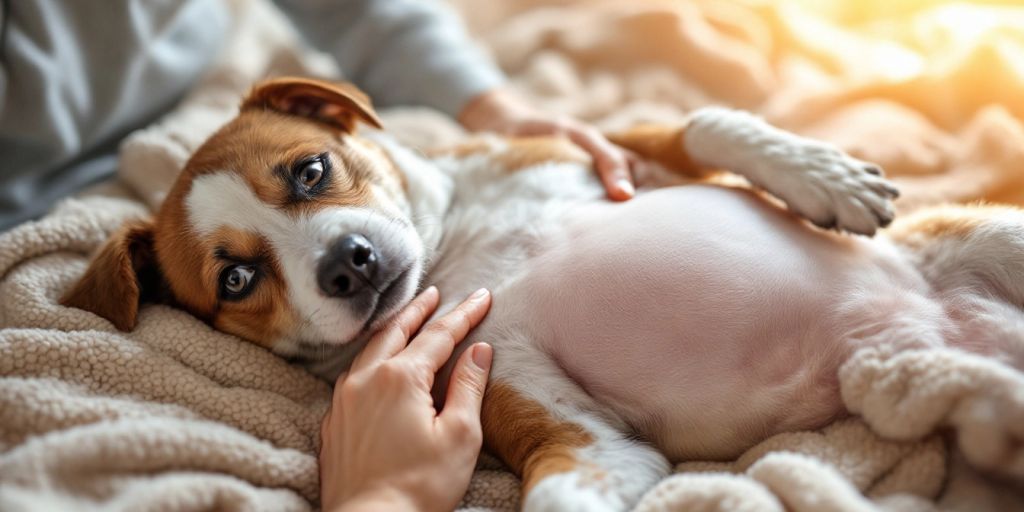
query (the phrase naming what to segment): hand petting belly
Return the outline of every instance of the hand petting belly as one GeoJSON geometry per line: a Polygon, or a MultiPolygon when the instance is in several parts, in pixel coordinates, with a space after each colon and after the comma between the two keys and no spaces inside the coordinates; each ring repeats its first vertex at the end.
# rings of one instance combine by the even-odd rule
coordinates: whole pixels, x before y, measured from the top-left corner
{"type": "Polygon", "coordinates": [[[627,204],[592,204],[571,213],[565,233],[532,262],[528,273],[500,294],[491,316],[500,316],[506,304],[518,318],[530,318],[529,333],[595,400],[610,408],[674,460],[685,457],[718,458],[734,456],[740,448],[777,432],[817,426],[842,413],[834,371],[844,353],[836,334],[835,301],[854,284],[865,282],[865,259],[877,257],[859,240],[805,228],[793,215],[772,206],[747,191],[709,186],[688,186],[660,190],[641,195],[627,204]],[[822,343],[836,343],[836,350],[821,350],[822,343]]]}

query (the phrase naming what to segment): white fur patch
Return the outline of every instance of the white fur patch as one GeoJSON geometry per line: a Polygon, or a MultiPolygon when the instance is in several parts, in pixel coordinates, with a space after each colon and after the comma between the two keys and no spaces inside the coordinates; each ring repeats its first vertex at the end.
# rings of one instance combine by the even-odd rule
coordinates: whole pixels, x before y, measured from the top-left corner
{"type": "Polygon", "coordinates": [[[223,171],[200,176],[194,180],[185,201],[191,226],[200,237],[209,236],[220,227],[225,226],[240,230],[261,233],[278,231],[287,227],[290,222],[285,214],[272,208],[260,200],[256,196],[243,178],[234,173],[223,171]]]}
{"type": "Polygon", "coordinates": [[[576,471],[549,476],[536,485],[526,497],[523,504],[523,512],[612,512],[629,510],[629,506],[613,494],[595,486],[592,482],[586,482],[587,477],[576,471]]]}
{"type": "Polygon", "coordinates": [[[409,149],[399,144],[390,136],[383,132],[369,130],[363,135],[385,150],[394,163],[405,176],[408,189],[407,198],[410,203],[410,217],[423,243],[428,262],[439,244],[442,236],[442,223],[454,193],[454,182],[450,177],[441,172],[436,163],[426,160],[409,149]]]}

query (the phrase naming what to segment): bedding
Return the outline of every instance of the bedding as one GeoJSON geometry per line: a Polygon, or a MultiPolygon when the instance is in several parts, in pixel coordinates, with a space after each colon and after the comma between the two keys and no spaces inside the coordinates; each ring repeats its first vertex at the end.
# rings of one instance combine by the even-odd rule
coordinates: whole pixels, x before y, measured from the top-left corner
{"type": "MultiPolygon", "coordinates": [[[[214,330],[183,312],[160,304],[143,308],[137,329],[123,334],[95,315],[57,305],[58,297],[84,270],[88,256],[123,220],[143,215],[158,205],[191,151],[234,113],[239,97],[251,83],[266,76],[296,74],[330,77],[337,73],[329,59],[305,47],[269,2],[238,2],[234,32],[208,75],[172,113],[123,141],[119,179],[61,203],[46,217],[0,235],[0,510],[316,510],[319,423],[329,403],[330,386],[257,347],[214,330]]],[[[693,107],[717,102],[749,109],[790,130],[832,141],[860,158],[880,163],[902,188],[901,213],[938,202],[984,200],[1024,204],[1024,7],[868,2],[853,10],[838,2],[690,1],[491,1],[484,10],[469,0],[454,3],[520,90],[541,105],[615,129],[638,121],[677,122],[693,107]]],[[[1024,410],[1024,376],[996,362],[943,350],[920,350],[893,357],[866,351],[842,367],[843,400],[854,414],[819,431],[779,434],[731,461],[684,463],[643,498],[638,510],[994,510],[1024,510],[1024,460],[1005,460],[1009,439],[992,418],[992,408],[1024,410]],[[945,427],[966,425],[954,447],[945,427]]],[[[462,130],[435,111],[407,108],[384,112],[385,126],[412,147],[428,148],[458,141],[462,130]]],[[[485,453],[461,506],[471,510],[511,510],[517,507],[519,481],[485,453]]]]}

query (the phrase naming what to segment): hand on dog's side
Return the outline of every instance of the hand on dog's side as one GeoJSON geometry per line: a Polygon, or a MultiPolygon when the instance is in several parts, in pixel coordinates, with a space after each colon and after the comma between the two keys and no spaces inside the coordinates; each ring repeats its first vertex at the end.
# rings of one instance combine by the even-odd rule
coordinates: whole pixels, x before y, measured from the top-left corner
{"type": "Polygon", "coordinates": [[[444,316],[427,324],[410,343],[410,338],[438,307],[439,293],[432,286],[410,303],[393,322],[375,335],[354,362],[349,372],[341,376],[335,385],[332,405],[322,424],[322,444],[320,453],[321,505],[324,511],[385,510],[454,510],[467,487],[482,443],[480,409],[492,357],[491,346],[481,343],[474,345],[459,358],[452,375],[444,408],[441,413],[436,413],[431,397],[434,375],[450,357],[454,349],[485,316],[491,304],[490,294],[482,289],[444,316]]]}
{"type": "Polygon", "coordinates": [[[547,113],[531,106],[517,96],[504,89],[497,89],[482,94],[470,101],[458,118],[466,128],[475,131],[489,131],[513,137],[542,136],[555,136],[564,137],[584,150],[593,157],[594,167],[606,191],[608,198],[617,201],[628,200],[636,194],[630,167],[630,157],[626,151],[612,143],[596,128],[571,117],[547,113]]]}

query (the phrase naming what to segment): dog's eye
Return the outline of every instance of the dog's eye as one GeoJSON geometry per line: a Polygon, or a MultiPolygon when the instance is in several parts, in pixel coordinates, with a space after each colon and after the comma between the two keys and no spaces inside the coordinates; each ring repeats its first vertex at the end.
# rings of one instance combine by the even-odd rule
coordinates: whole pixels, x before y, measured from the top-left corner
{"type": "Polygon", "coordinates": [[[301,164],[297,167],[295,176],[299,184],[308,190],[316,186],[321,180],[324,174],[325,168],[324,157],[319,157],[315,159],[301,164]]]}
{"type": "Polygon", "coordinates": [[[247,265],[235,265],[225,269],[221,275],[221,287],[224,295],[231,298],[239,298],[247,293],[254,279],[255,273],[255,268],[247,265]]]}

